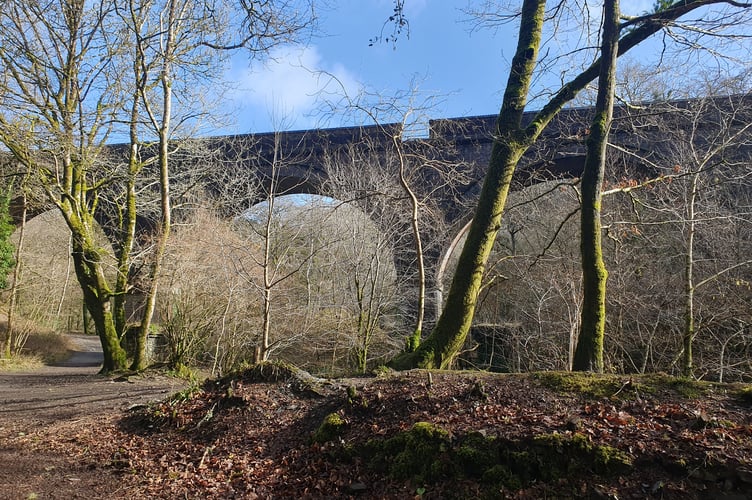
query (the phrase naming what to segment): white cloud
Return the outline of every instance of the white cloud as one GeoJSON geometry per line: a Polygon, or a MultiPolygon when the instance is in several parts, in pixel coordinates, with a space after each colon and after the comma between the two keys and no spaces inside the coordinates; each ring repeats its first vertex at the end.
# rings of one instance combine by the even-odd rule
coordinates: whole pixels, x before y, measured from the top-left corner
{"type": "Polygon", "coordinates": [[[228,96],[235,105],[235,109],[248,116],[251,121],[241,119],[238,124],[240,128],[248,128],[247,122],[258,132],[265,131],[258,128],[263,123],[269,123],[273,129],[307,128],[316,125],[316,119],[312,115],[315,111],[323,93],[339,95],[345,92],[351,95],[356,95],[360,86],[356,77],[342,65],[337,63],[327,63],[314,45],[307,47],[288,47],[275,49],[265,63],[254,64],[250,68],[244,60],[236,64],[225,75],[229,81],[234,82],[235,90],[228,96]]]}

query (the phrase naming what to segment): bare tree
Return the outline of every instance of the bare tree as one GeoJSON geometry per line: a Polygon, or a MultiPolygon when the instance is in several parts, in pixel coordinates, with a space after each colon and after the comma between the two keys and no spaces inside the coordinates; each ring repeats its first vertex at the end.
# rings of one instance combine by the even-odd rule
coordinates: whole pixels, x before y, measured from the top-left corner
{"type": "Polygon", "coordinates": [[[219,73],[223,56],[232,50],[247,49],[253,57],[261,54],[278,44],[294,41],[310,27],[314,17],[309,2],[253,2],[236,6],[224,4],[219,12],[215,5],[199,0],[189,2],[137,0],[131,2],[120,14],[132,40],[134,68],[133,104],[131,108],[130,129],[131,154],[129,162],[131,172],[137,172],[141,163],[139,148],[141,141],[138,128],[140,111],[146,115],[148,136],[156,138],[160,193],[160,219],[156,225],[156,239],[150,262],[146,301],[134,352],[132,369],[142,369],[145,364],[145,341],[149,332],[157,298],[158,277],[172,222],[172,206],[170,180],[170,159],[174,149],[174,129],[196,120],[202,111],[185,107],[177,116],[173,116],[174,101],[197,102],[199,85],[192,88],[192,82],[217,81],[210,76],[219,73]],[[234,23],[233,17],[242,19],[241,27],[234,23]]]}
{"type": "MultiPolygon", "coordinates": [[[[660,215],[658,221],[670,232],[674,226],[681,241],[676,250],[682,259],[683,318],[681,350],[681,375],[688,377],[693,376],[693,341],[697,334],[696,317],[696,291],[732,273],[743,269],[751,263],[747,258],[732,260],[709,257],[708,237],[719,238],[719,233],[739,224],[744,224],[750,208],[745,202],[741,186],[747,185],[749,177],[749,131],[752,127],[752,119],[746,109],[749,97],[745,93],[728,96],[708,96],[653,105],[662,113],[653,119],[654,125],[661,130],[664,140],[653,159],[662,176],[660,183],[655,190],[640,194],[639,190],[629,189],[634,202],[660,215]],[[730,213],[724,206],[737,197],[734,208],[730,213]],[[698,271],[704,276],[698,279],[698,271]]],[[[705,88],[701,91],[712,93],[712,89],[705,88]]],[[[634,113],[641,113],[638,106],[634,113]]]]}
{"type": "MultiPolygon", "coordinates": [[[[442,314],[431,335],[415,353],[403,355],[393,361],[393,367],[404,368],[416,366],[433,367],[448,367],[464,343],[471,324],[486,263],[495,239],[514,172],[519,161],[565,104],[569,102],[598,75],[602,59],[597,59],[580,73],[575,75],[550,97],[530,121],[522,121],[534,78],[542,68],[551,67],[540,62],[538,57],[545,22],[555,25],[568,4],[558,3],[549,10],[544,0],[525,0],[520,9],[501,20],[518,20],[519,24],[517,49],[512,61],[502,106],[498,117],[489,167],[477,207],[442,314]]],[[[733,19],[733,13],[723,12],[712,21],[706,19],[701,22],[715,23],[714,30],[741,26],[752,5],[746,3],[698,0],[674,2],[658,12],[628,19],[620,24],[619,55],[623,54],[693,10],[714,3],[731,5],[738,17],[733,19]]]]}
{"type": "Polygon", "coordinates": [[[102,171],[102,148],[110,133],[120,104],[119,95],[112,87],[113,54],[105,27],[113,9],[103,4],[64,1],[48,5],[31,2],[7,2],[0,16],[3,28],[0,43],[0,58],[7,69],[2,94],[4,112],[0,117],[0,139],[22,165],[38,176],[51,202],[60,210],[72,234],[72,253],[78,279],[104,349],[104,372],[125,367],[125,352],[119,344],[119,335],[115,328],[111,303],[113,290],[106,276],[106,252],[96,244],[94,235],[95,219],[94,215],[102,188],[113,178],[102,171]]]}
{"type": "MultiPolygon", "coordinates": [[[[454,146],[450,140],[442,141],[440,133],[434,136],[429,129],[428,114],[440,96],[433,95],[423,96],[413,83],[414,88],[393,97],[363,90],[356,96],[349,95],[341,84],[343,96],[339,102],[329,104],[333,110],[355,116],[355,121],[368,123],[368,133],[364,133],[360,143],[349,150],[346,155],[364,155],[358,162],[360,180],[355,181],[355,171],[342,174],[352,162],[352,158],[332,158],[329,167],[331,189],[343,199],[382,210],[381,214],[369,211],[377,220],[384,220],[384,209],[394,212],[393,220],[400,226],[386,231],[394,232],[396,238],[405,233],[410,235],[411,258],[409,264],[396,246],[402,271],[409,267],[415,273],[411,280],[412,323],[405,347],[407,352],[413,352],[420,344],[425,322],[429,281],[437,277],[430,275],[426,261],[432,253],[436,254],[447,237],[447,227],[450,216],[434,194],[440,193],[448,199],[461,187],[468,184],[467,165],[454,159],[454,146]],[[364,175],[363,166],[370,170],[377,169],[385,174],[380,176],[370,172],[364,175]]],[[[458,124],[452,132],[458,137],[464,132],[458,124]]],[[[461,206],[460,197],[456,197],[457,204],[461,206]]]]}
{"type": "MultiPolygon", "coordinates": [[[[3,32],[0,39],[0,58],[7,69],[0,94],[4,111],[0,119],[0,139],[18,161],[37,174],[51,202],[61,211],[71,232],[74,262],[86,304],[104,348],[104,372],[126,368],[127,355],[120,343],[125,333],[124,297],[129,293],[133,262],[131,254],[137,217],[134,186],[146,160],[141,150],[144,141],[156,140],[161,196],[161,216],[156,251],[152,259],[151,276],[157,275],[170,221],[168,160],[173,132],[173,97],[180,81],[192,71],[203,79],[219,74],[211,70],[216,52],[244,48],[261,57],[273,45],[296,39],[309,29],[315,16],[309,1],[220,3],[135,0],[121,7],[103,2],[64,0],[49,5],[15,0],[5,4],[0,17],[3,32]],[[118,276],[114,284],[108,281],[105,271],[105,252],[95,243],[94,234],[100,202],[115,204],[120,217],[117,229],[109,234],[116,240],[118,276]],[[127,126],[130,145],[126,167],[105,157],[103,147],[122,122],[127,126]],[[106,190],[123,186],[128,187],[123,197],[106,190]],[[123,60],[132,70],[123,70],[123,60]]],[[[152,280],[152,287],[133,362],[135,368],[143,367],[144,334],[148,331],[157,280],[152,280]]],[[[188,122],[196,118],[195,112],[182,115],[188,122]]]]}

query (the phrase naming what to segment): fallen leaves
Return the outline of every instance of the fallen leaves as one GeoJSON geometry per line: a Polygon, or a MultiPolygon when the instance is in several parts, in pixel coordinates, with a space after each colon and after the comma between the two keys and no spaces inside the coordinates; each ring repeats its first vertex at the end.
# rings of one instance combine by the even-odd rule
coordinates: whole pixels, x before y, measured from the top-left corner
{"type": "Polygon", "coordinates": [[[356,453],[369,439],[390,437],[420,422],[429,422],[447,431],[453,441],[476,431],[485,437],[524,442],[540,435],[584,435],[590,442],[618,450],[634,460],[632,472],[614,478],[576,476],[526,485],[518,490],[495,493],[510,498],[534,498],[569,491],[577,494],[642,498],[653,495],[665,498],[701,498],[716,490],[752,492],[752,430],[748,409],[721,393],[689,399],[670,393],[637,397],[625,389],[616,397],[587,398],[546,388],[524,375],[471,375],[459,373],[434,373],[427,385],[425,372],[415,371],[378,379],[358,380],[356,391],[347,384],[322,391],[299,391],[285,380],[255,382],[243,379],[210,384],[190,397],[166,401],[147,410],[137,409],[117,421],[80,431],[73,442],[58,438],[45,446],[66,447],[78,457],[119,471],[129,498],[325,498],[440,498],[450,494],[469,498],[484,489],[476,480],[449,478],[424,484],[394,479],[366,466],[356,453]],[[312,443],[311,437],[326,415],[336,412],[348,423],[333,442],[312,443]]]}

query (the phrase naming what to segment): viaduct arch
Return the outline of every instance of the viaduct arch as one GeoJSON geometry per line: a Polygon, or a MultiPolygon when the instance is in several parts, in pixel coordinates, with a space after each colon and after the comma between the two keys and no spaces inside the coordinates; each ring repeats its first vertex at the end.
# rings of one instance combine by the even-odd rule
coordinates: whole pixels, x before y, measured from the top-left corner
{"type": "MultiPolygon", "coordinates": [[[[357,161],[394,169],[395,148],[399,147],[418,172],[411,185],[420,199],[440,213],[440,227],[423,228],[423,239],[430,242],[425,252],[427,292],[434,305],[427,304],[427,322],[431,322],[441,306],[443,273],[446,269],[447,257],[458,244],[459,236],[472,216],[490,158],[497,115],[430,120],[427,137],[403,139],[399,124],[310,130],[212,138],[208,140],[210,150],[216,151],[230,169],[246,172],[257,181],[264,191],[279,194],[309,193],[343,199],[331,190],[331,169],[340,161],[357,161]],[[443,180],[431,166],[437,164],[451,165],[458,175],[451,188],[442,185],[443,180]]],[[[639,108],[619,107],[615,109],[610,139],[613,164],[607,174],[611,182],[651,178],[661,175],[660,166],[663,154],[673,147],[661,133],[661,126],[688,127],[691,119],[681,113],[702,100],[685,100],[647,104],[639,108]],[[666,120],[667,109],[672,118],[666,120]]],[[[522,159],[515,174],[512,189],[517,190],[542,182],[560,179],[578,179],[582,173],[586,150],[585,143],[593,108],[569,108],[560,112],[522,159]]],[[[708,121],[699,125],[707,128],[710,136],[718,123],[716,115],[726,106],[748,105],[751,98],[742,96],[740,100],[718,97],[708,109],[708,121]]],[[[411,247],[404,243],[395,259],[399,273],[408,273],[411,247]]],[[[532,120],[537,112],[527,112],[522,120],[532,120]]],[[[357,206],[359,193],[352,193],[357,206]]]]}
{"type": "MultiPolygon", "coordinates": [[[[400,147],[416,173],[412,186],[422,201],[440,212],[440,223],[431,222],[433,227],[423,229],[422,237],[427,243],[425,253],[427,299],[426,322],[432,322],[440,309],[443,292],[441,283],[448,256],[457,245],[459,235],[472,217],[474,203],[479,193],[491,153],[496,114],[466,118],[431,120],[427,137],[416,139],[400,139],[397,147],[392,138],[401,136],[399,125],[352,127],[208,138],[208,149],[217,152],[226,168],[237,178],[237,172],[245,172],[239,177],[251,179],[257,188],[243,206],[225,207],[228,216],[237,215],[272,192],[276,195],[310,193],[342,200],[342,194],[332,190],[331,171],[339,162],[362,162],[364,170],[375,165],[394,170],[395,148],[400,147]],[[452,187],[440,186],[444,181],[434,167],[423,170],[423,166],[449,165],[461,174],[452,187]]],[[[579,177],[583,167],[585,128],[590,110],[565,110],[540,141],[525,157],[517,174],[513,190],[554,179],[579,177]]],[[[415,257],[411,242],[405,240],[396,251],[395,262],[398,273],[404,276],[411,274],[410,266],[415,257]]],[[[225,170],[210,174],[209,189],[219,198],[228,182],[225,170]]],[[[365,193],[352,193],[351,199],[356,206],[369,196],[365,193]]],[[[410,232],[409,224],[404,224],[403,231],[410,232]]]]}

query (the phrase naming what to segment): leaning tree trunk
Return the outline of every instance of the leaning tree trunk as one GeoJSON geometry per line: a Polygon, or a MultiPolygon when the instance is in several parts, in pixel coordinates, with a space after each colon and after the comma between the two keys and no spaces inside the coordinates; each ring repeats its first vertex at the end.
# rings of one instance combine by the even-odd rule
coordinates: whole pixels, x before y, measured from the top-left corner
{"type": "Polygon", "coordinates": [[[613,112],[619,29],[619,15],[618,0],[605,0],[604,5],[604,19],[601,50],[601,63],[595,112],[587,142],[587,151],[584,169],[581,180],[582,192],[581,233],[581,260],[583,279],[583,301],[580,332],[573,362],[573,370],[603,372],[603,349],[606,314],[606,283],[608,274],[603,259],[601,217],[602,187],[604,175],[608,138],[613,112]]]}
{"type": "Polygon", "coordinates": [[[406,353],[393,360],[391,365],[398,369],[416,366],[428,368],[447,368],[453,361],[463,344],[471,325],[486,263],[494,243],[514,171],[519,160],[531,143],[521,132],[522,118],[540,44],[546,0],[525,0],[523,4],[517,50],[513,59],[503,103],[496,125],[496,132],[488,170],[473,220],[455,272],[445,306],[430,336],[413,353],[406,353]]]}

